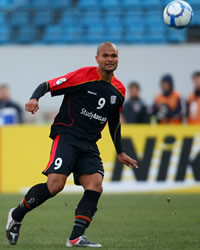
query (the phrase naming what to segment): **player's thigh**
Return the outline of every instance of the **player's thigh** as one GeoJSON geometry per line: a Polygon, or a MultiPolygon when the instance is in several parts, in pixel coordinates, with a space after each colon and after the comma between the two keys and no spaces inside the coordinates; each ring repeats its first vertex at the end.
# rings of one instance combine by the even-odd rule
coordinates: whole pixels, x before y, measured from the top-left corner
{"type": "Polygon", "coordinates": [[[46,168],[43,172],[43,174],[47,175],[52,174],[57,174],[62,175],[69,176],[72,171],[74,163],[75,163],[77,157],[76,154],[74,147],[72,143],[73,143],[71,139],[69,141],[69,137],[65,134],[60,134],[62,135],[57,135],[53,143],[51,152],[50,159],[46,168]]]}
{"type": "Polygon", "coordinates": [[[85,188],[86,187],[86,183],[92,183],[89,185],[97,186],[101,185],[104,174],[104,170],[101,158],[100,158],[98,149],[95,145],[94,147],[94,150],[90,150],[87,152],[80,154],[75,166],[74,167],[73,171],[74,175],[74,180],[75,184],[80,185],[81,185],[85,188]],[[82,181],[84,179],[85,179],[85,182],[80,183],[80,177],[82,181]],[[84,176],[86,177],[84,178],[81,177],[84,176]]]}

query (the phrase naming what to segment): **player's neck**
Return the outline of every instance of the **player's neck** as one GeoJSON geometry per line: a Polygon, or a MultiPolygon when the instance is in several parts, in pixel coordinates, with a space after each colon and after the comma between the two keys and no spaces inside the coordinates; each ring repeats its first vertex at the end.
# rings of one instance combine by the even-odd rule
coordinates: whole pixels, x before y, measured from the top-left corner
{"type": "Polygon", "coordinates": [[[101,70],[103,69],[98,68],[98,71],[100,75],[101,79],[102,80],[106,82],[112,83],[110,82],[112,82],[113,72],[108,72],[101,70]]]}

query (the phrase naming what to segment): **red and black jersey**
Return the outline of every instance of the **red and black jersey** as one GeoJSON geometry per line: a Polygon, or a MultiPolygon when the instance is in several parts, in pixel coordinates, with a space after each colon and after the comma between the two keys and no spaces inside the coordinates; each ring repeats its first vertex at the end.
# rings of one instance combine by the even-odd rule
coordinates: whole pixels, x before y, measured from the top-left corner
{"type": "MultiPolygon", "coordinates": [[[[64,94],[63,102],[51,128],[50,138],[55,138],[56,134],[67,133],[71,134],[79,138],[86,139],[90,141],[97,141],[101,136],[101,132],[108,120],[112,125],[112,120],[117,118],[119,121],[119,110],[123,103],[125,98],[125,89],[122,83],[118,79],[113,76],[111,84],[102,80],[98,72],[97,67],[85,67],[75,71],[48,81],[52,97],[53,96],[64,94]]],[[[113,139],[114,141],[118,130],[116,127],[116,133],[113,134],[113,139]]]]}

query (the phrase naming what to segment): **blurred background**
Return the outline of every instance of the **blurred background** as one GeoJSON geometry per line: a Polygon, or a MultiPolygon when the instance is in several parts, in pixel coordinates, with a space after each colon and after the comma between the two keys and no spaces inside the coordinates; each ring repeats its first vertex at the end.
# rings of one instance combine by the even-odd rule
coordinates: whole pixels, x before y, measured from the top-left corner
{"type": "MultiPolygon", "coordinates": [[[[20,140],[21,146],[25,150],[22,168],[32,156],[25,151],[28,144],[32,140],[31,149],[40,155],[30,163],[41,171],[41,166],[48,157],[50,146],[48,139],[49,126],[58,110],[62,97],[50,98],[49,93],[40,100],[40,110],[35,116],[24,113],[24,104],[30,97],[33,91],[40,83],[65,74],[80,67],[96,65],[95,59],[96,49],[99,43],[109,40],[117,45],[119,49],[119,66],[115,75],[123,82],[127,89],[126,101],[121,116],[123,136],[130,137],[130,143],[124,140],[125,147],[134,158],[138,158],[145,166],[139,175],[129,169],[122,171],[122,167],[116,160],[114,151],[108,155],[101,144],[106,171],[107,183],[121,180],[133,182],[135,180],[153,183],[154,189],[161,188],[163,180],[168,180],[168,186],[173,187],[199,187],[200,174],[198,168],[200,164],[199,126],[200,120],[200,0],[188,0],[194,10],[194,15],[191,25],[183,30],[175,30],[168,27],[163,21],[162,12],[169,0],[32,0],[0,0],[0,133],[1,147],[0,172],[2,177],[1,190],[8,191],[16,191],[33,183],[24,183],[13,186],[14,181],[10,179],[13,164],[17,164],[17,155],[22,154],[16,145],[20,140]],[[17,127],[6,125],[28,123],[28,127],[24,125],[17,127]],[[42,126],[35,127],[30,124],[48,124],[47,128],[42,126]],[[45,142],[38,145],[38,133],[45,142]],[[8,151],[16,155],[15,161],[9,157],[8,151]],[[125,174],[119,175],[120,170],[125,174]],[[46,153],[41,156],[41,151],[46,153]],[[155,143],[151,141],[154,137],[155,143]]],[[[141,190],[150,188],[142,185],[141,190]]],[[[134,191],[135,186],[129,189],[134,191]]]]}

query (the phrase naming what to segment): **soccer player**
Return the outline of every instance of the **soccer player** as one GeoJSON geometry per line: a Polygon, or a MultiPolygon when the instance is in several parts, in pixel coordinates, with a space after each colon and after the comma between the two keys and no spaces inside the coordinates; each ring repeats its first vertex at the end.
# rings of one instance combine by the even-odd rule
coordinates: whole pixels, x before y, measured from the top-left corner
{"type": "Polygon", "coordinates": [[[82,185],[85,191],[75,211],[75,221],[71,235],[67,241],[66,246],[101,247],[100,244],[90,242],[84,235],[85,230],[90,224],[97,210],[97,204],[103,190],[102,183],[104,172],[96,142],[101,136],[101,132],[108,121],[110,133],[117,152],[119,161],[131,167],[137,168],[137,162],[124,153],[121,144],[121,137],[119,117],[120,109],[124,101],[125,95],[125,89],[123,85],[113,74],[117,67],[118,63],[118,50],[116,46],[110,42],[105,42],[98,47],[96,58],[99,67],[85,67],[43,83],[38,86],[25,106],[26,111],[31,112],[35,114],[39,108],[38,101],[45,93],[50,92],[52,96],[60,95],[64,95],[63,102],[51,128],[50,136],[53,140],[52,148],[49,162],[46,168],[42,173],[48,176],[47,183],[36,184],[28,191],[23,200],[16,208],[12,208],[9,212],[6,230],[7,239],[11,244],[15,245],[18,239],[20,227],[23,219],[26,214],[60,192],[64,187],[68,176],[73,173],[75,185],[82,185]]]}

